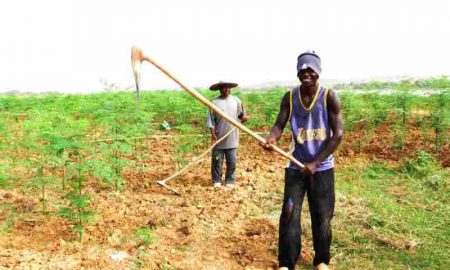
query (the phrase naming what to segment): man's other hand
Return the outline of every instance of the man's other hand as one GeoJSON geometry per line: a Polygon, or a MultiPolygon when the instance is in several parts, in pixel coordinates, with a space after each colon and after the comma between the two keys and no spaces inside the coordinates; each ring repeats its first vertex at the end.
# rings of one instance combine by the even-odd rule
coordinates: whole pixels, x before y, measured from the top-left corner
{"type": "Polygon", "coordinates": [[[276,139],[272,137],[268,137],[267,139],[266,137],[266,141],[265,143],[261,142],[259,144],[266,150],[270,151],[274,150],[273,146],[276,145],[276,139]]]}
{"type": "Polygon", "coordinates": [[[240,118],[239,118],[242,124],[243,123],[244,123],[248,120],[249,116],[247,113],[248,112],[243,112],[240,118]]]}

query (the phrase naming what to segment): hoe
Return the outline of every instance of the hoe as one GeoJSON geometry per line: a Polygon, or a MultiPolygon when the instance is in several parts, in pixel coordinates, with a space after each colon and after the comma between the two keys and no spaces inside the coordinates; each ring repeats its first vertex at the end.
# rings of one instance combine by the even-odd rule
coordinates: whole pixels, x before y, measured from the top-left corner
{"type": "MultiPolygon", "coordinates": [[[[140,101],[139,93],[140,73],[140,69],[142,61],[146,61],[152,64],[176,83],[184,90],[186,91],[210,109],[232,124],[234,126],[242,131],[247,133],[259,142],[266,145],[266,140],[262,137],[252,131],[248,128],[232,118],[226,114],[218,108],[207,99],[199,93],[193,89],[185,85],[181,82],[164,68],[155,61],[148,57],[143,54],[142,50],[136,47],[131,47],[131,57],[132,67],[134,75],[136,85],[137,93],[137,103],[139,107],[140,101]]],[[[301,168],[305,166],[301,163],[291,155],[290,155],[275,145],[272,145],[272,149],[284,157],[288,159],[301,168]]],[[[164,187],[177,194],[180,194],[172,188],[167,185],[166,182],[171,179],[180,174],[184,169],[179,172],[173,176],[161,181],[157,181],[158,184],[164,187]]],[[[193,163],[199,162],[196,159],[193,163]]],[[[222,139],[227,136],[223,136],[222,139]]]]}
{"type": "Polygon", "coordinates": [[[167,185],[166,181],[167,182],[173,179],[183,173],[190,166],[201,162],[204,156],[207,154],[218,144],[231,134],[236,128],[235,127],[230,130],[223,136],[220,138],[212,145],[205,151],[202,154],[198,156],[192,161],[183,168],[176,173],[169,177],[163,180],[155,181],[161,186],[165,187],[177,195],[180,195],[180,193],[174,189],[167,185]]]}

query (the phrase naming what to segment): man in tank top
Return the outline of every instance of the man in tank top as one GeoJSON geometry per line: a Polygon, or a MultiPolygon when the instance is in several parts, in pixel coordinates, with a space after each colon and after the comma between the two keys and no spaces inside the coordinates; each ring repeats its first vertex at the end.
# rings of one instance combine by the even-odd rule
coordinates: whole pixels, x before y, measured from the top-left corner
{"type": "Polygon", "coordinates": [[[330,259],[330,248],[332,236],[331,223],[334,211],[335,198],[334,185],[334,160],[332,154],[337,148],[341,141],[343,134],[343,121],[339,100],[335,92],[320,85],[318,81],[321,71],[321,64],[319,56],[313,51],[308,51],[299,55],[297,62],[297,75],[301,84],[287,92],[282,99],[278,116],[276,122],[273,126],[264,147],[269,150],[281,136],[285,125],[289,121],[292,135],[290,149],[290,153],[299,161],[305,165],[303,169],[290,162],[285,171],[284,199],[279,226],[279,269],[286,269],[293,270],[301,252],[301,226],[300,217],[303,200],[306,193],[310,209],[314,249],[315,255],[313,262],[315,268],[320,270],[327,269],[330,259]]]}
{"type": "MultiPolygon", "coordinates": [[[[227,187],[230,188],[234,187],[235,177],[235,172],[237,160],[237,149],[239,145],[239,129],[236,129],[222,141],[214,147],[212,152],[211,169],[211,174],[214,187],[218,188],[221,186],[222,178],[222,168],[223,160],[226,159],[226,165],[225,182],[227,187]]],[[[230,90],[238,85],[236,83],[228,82],[220,82],[210,86],[210,90],[214,91],[219,90],[221,94],[211,102],[229,116],[236,120],[240,120],[243,124],[247,120],[248,116],[245,111],[240,99],[232,95],[230,90]]],[[[210,128],[212,141],[213,143],[228,133],[233,127],[230,123],[209,109],[205,127],[210,128]]]]}

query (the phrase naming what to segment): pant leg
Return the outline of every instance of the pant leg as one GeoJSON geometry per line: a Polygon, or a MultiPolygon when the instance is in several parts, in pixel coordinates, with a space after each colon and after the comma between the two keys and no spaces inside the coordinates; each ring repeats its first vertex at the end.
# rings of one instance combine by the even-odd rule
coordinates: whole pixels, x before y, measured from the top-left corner
{"type": "Polygon", "coordinates": [[[313,238],[313,242],[315,253],[313,264],[317,265],[321,263],[329,264],[330,258],[331,257],[330,250],[332,236],[331,221],[333,217],[335,201],[334,178],[334,169],[330,169],[325,171],[317,172],[313,175],[313,177],[309,183],[307,192],[310,209],[313,238]]]}
{"type": "Polygon", "coordinates": [[[220,149],[213,149],[212,153],[211,164],[211,171],[212,179],[213,183],[221,183],[222,175],[222,169],[224,154],[224,150],[220,149]]]}
{"type": "Polygon", "coordinates": [[[225,151],[226,165],[226,171],[225,180],[227,184],[234,184],[235,178],[235,173],[237,161],[237,148],[232,148],[234,149],[226,149],[225,151]]]}
{"type": "Polygon", "coordinates": [[[295,269],[295,265],[299,257],[301,250],[301,225],[300,221],[302,204],[306,189],[306,180],[305,176],[301,171],[287,168],[285,174],[284,201],[280,218],[279,231],[279,253],[278,258],[280,267],[287,267],[291,270],[295,269]]]}

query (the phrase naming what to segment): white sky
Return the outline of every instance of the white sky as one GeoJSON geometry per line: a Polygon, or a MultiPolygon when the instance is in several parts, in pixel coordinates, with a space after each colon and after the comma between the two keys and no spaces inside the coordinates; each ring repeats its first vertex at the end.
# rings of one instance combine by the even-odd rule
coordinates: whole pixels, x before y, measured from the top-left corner
{"type": "MultiPolygon", "coordinates": [[[[233,80],[244,86],[273,81],[296,81],[296,58],[299,53],[312,48],[321,56],[323,71],[321,78],[343,80],[410,75],[415,76],[429,76],[450,75],[450,0],[380,0],[372,1],[350,0],[317,0],[311,1],[289,0],[272,1],[232,0],[223,1],[203,0],[129,0],[125,1],[103,0],[16,0],[0,2],[0,92],[16,89],[24,91],[37,91],[90,92],[102,90],[101,79],[125,87],[134,86],[130,60],[130,49],[133,44],[142,48],[145,54],[153,58],[189,86],[207,86],[219,80],[233,80]]],[[[142,69],[142,88],[176,88],[175,84],[146,62],[142,69]]]]}

